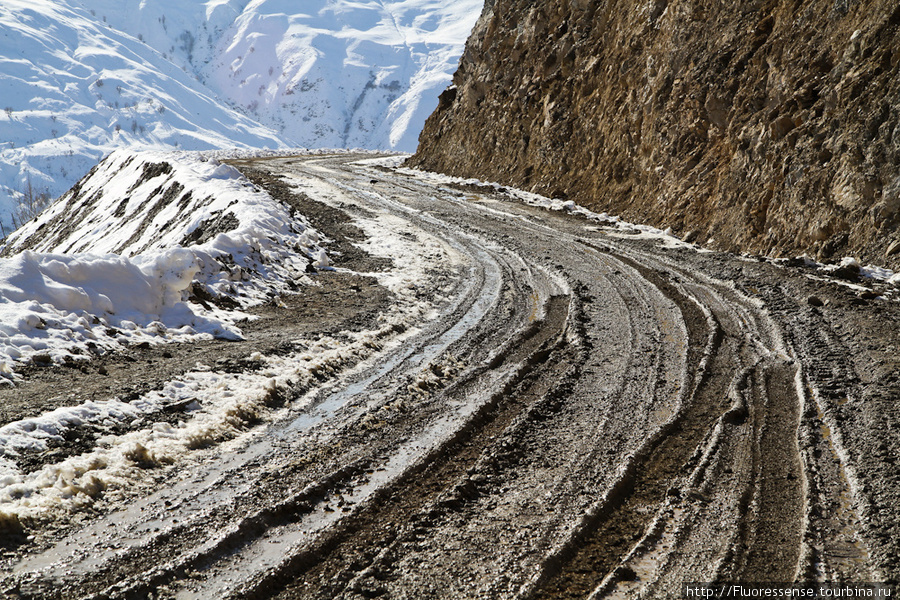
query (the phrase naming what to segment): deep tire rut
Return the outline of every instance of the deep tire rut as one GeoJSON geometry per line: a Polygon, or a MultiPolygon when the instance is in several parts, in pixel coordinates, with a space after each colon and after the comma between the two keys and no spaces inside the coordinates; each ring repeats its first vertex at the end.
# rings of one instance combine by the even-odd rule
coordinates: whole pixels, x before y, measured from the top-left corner
{"type": "Polygon", "coordinates": [[[581,525],[570,543],[548,562],[537,586],[528,596],[535,598],[584,598],[591,594],[610,575],[627,581],[636,575],[629,567],[618,567],[620,562],[649,526],[656,506],[663,504],[667,496],[686,496],[697,491],[677,488],[676,482],[685,472],[698,446],[707,436],[718,418],[731,407],[726,393],[730,380],[728,373],[735,371],[734,348],[727,348],[722,352],[723,337],[720,325],[713,319],[705,319],[695,300],[689,298],[654,272],[625,259],[678,305],[688,326],[691,347],[695,350],[688,366],[691,393],[683,402],[685,407],[676,417],[654,436],[628,466],[627,470],[612,492],[581,525]],[[703,354],[695,351],[705,347],[703,354]]]}
{"type": "MultiPolygon", "coordinates": [[[[308,550],[296,556],[264,579],[237,592],[234,596],[249,599],[274,597],[285,598],[337,598],[360,572],[373,569],[377,559],[382,560],[387,549],[427,525],[436,510],[465,501],[466,496],[477,494],[477,485],[467,474],[507,427],[544,396],[547,388],[553,386],[565,369],[561,366],[569,356],[565,333],[569,303],[567,298],[557,297],[550,300],[544,322],[527,333],[515,353],[525,359],[521,372],[487,403],[470,423],[418,467],[411,469],[359,511],[346,518],[338,528],[308,550]]],[[[378,592],[358,585],[353,591],[366,595],[378,592]]]]}
{"type": "MultiPolygon", "coordinates": [[[[252,181],[310,218],[333,239],[337,263],[366,272],[366,277],[343,275],[349,285],[333,298],[351,298],[361,282],[394,281],[398,264],[369,250],[401,243],[444,258],[380,295],[377,309],[345,311],[354,328],[381,327],[366,357],[351,361],[284,399],[280,419],[258,425],[246,440],[185,466],[187,472],[151,471],[162,488],[110,507],[68,528],[56,546],[19,550],[1,589],[7,598],[320,600],[407,599],[679,598],[684,581],[872,581],[897,577],[891,483],[897,478],[893,438],[900,416],[889,396],[896,385],[885,340],[895,340],[900,311],[882,304],[860,318],[844,292],[765,261],[694,252],[609,224],[528,206],[490,185],[440,182],[364,162],[371,156],[323,155],[240,161],[252,181]],[[429,306],[395,328],[382,322],[394,303],[429,306]],[[867,327],[864,342],[839,319],[855,319],[852,326],[867,327]],[[809,289],[828,300],[808,304],[809,289]]],[[[316,312],[299,302],[282,310],[316,312]]]]}

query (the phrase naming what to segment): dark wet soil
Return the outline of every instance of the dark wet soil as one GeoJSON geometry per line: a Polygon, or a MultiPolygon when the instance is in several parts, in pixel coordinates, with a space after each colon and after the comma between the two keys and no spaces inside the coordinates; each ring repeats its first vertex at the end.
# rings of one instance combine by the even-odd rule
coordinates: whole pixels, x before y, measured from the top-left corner
{"type": "MultiPolygon", "coordinates": [[[[432,203],[431,214],[502,244],[511,252],[558,273],[572,285],[570,295],[549,301],[546,323],[511,343],[508,356],[485,361],[469,382],[463,375],[439,393],[420,395],[395,381],[381,409],[347,422],[335,441],[267,475],[244,501],[261,516],[236,530],[220,549],[195,559],[191,553],[210,535],[199,526],[156,539],[162,558],[185,564],[144,577],[155,558],[136,552],[102,573],[92,571],[66,589],[111,589],[126,577],[141,591],[114,597],[151,597],[159,582],[219,577],[215,568],[255,540],[299,521],[321,504],[347,515],[334,526],[231,596],[244,598],[494,597],[583,598],[604,581],[626,584],[640,578],[629,553],[664,505],[679,506],[686,531],[661,568],[661,579],[690,580],[685,557],[704,555],[717,536],[729,539],[721,553],[709,551],[719,575],[741,581],[782,580],[822,578],[814,569],[824,566],[845,577],[875,577],[896,583],[900,561],[900,466],[900,306],[895,289],[847,272],[829,276],[802,263],[660,247],[659,242],[601,233],[594,223],[509,202],[509,211],[524,219],[497,219],[464,205],[432,203]],[[475,383],[512,358],[523,359],[521,370],[454,436],[364,504],[353,506],[343,501],[405,438],[414,436],[441,406],[478,394],[475,383]],[[683,404],[672,420],[645,440],[634,421],[660,398],[674,406],[668,363],[685,363],[683,404]],[[685,326],[683,348],[670,332],[673,317],[685,326]],[[708,522],[726,512],[721,530],[708,522]]],[[[221,370],[249,371],[258,368],[250,354],[288,352],[290,338],[366,327],[392,300],[371,278],[341,273],[320,273],[322,284],[258,308],[259,320],[244,324],[247,341],[130,349],[79,368],[53,367],[28,371],[31,403],[71,403],[69,394],[140,394],[199,361],[221,370]]],[[[298,194],[264,163],[245,161],[239,165],[253,181],[306,215],[314,226],[333,239],[334,263],[363,271],[386,269],[384,261],[363,255],[355,245],[362,235],[340,211],[298,194]]],[[[234,518],[230,504],[205,522],[205,529],[228,528],[234,518]]],[[[416,207],[415,183],[397,180],[395,191],[416,207]]],[[[50,452],[74,452],[90,438],[81,435],[50,452]]],[[[489,189],[465,187],[503,204],[509,199],[489,189]]],[[[642,597],[673,597],[672,588],[657,587],[642,597]]],[[[522,310],[529,292],[524,289],[509,302],[522,310]]],[[[483,350],[490,337],[473,337],[472,344],[483,350]]],[[[503,310],[497,308],[493,324],[504,324],[503,310]]]]}

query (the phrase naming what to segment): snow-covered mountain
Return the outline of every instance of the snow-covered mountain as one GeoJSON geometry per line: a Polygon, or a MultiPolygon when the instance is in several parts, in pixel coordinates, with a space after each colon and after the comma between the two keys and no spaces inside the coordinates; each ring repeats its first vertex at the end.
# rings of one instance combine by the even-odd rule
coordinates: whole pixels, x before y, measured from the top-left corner
{"type": "Polygon", "coordinates": [[[410,151],[441,90],[449,83],[466,39],[480,11],[483,0],[224,0],[7,0],[0,4],[0,218],[9,229],[9,213],[27,185],[56,197],[106,154],[120,147],[199,149],[226,147],[357,147],[410,151]]]}

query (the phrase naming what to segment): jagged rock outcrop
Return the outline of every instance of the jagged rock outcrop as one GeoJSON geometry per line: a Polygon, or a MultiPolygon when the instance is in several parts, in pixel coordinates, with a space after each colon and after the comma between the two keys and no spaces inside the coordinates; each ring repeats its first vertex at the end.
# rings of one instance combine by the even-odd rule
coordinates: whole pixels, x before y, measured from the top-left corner
{"type": "Polygon", "coordinates": [[[781,0],[730,2],[703,0],[488,0],[455,76],[426,125],[411,166],[496,181],[563,198],[635,221],[649,222],[721,249],[777,255],[808,253],[826,261],[848,255],[897,268],[900,262],[900,4],[895,0],[781,0]]]}

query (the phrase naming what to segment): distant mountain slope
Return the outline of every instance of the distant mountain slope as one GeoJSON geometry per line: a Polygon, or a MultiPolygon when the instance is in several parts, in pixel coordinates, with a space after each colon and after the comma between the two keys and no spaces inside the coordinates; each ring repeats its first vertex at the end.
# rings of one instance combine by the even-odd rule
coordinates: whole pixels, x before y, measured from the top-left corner
{"type": "MultiPolygon", "coordinates": [[[[35,189],[47,189],[54,196],[64,191],[105,154],[120,146],[145,145],[200,149],[221,146],[285,146],[280,135],[223,104],[214,94],[151,47],[112,28],[73,1],[8,0],[0,6],[0,185],[20,191],[29,178],[35,189]]],[[[0,191],[0,208],[9,210],[9,190],[0,191]]]]}
{"type": "Polygon", "coordinates": [[[418,0],[382,1],[316,0],[300,3],[283,0],[206,0],[198,3],[170,0],[10,0],[0,5],[0,217],[7,225],[14,198],[31,182],[33,188],[58,196],[104,155],[119,147],[202,149],[218,147],[358,147],[413,151],[420,128],[448,82],[482,4],[481,0],[418,0]]]}

